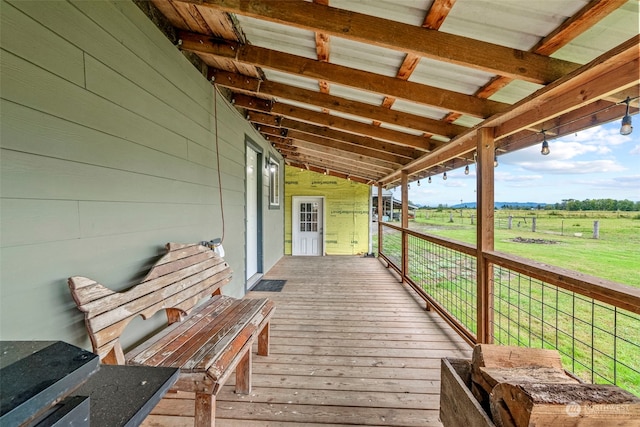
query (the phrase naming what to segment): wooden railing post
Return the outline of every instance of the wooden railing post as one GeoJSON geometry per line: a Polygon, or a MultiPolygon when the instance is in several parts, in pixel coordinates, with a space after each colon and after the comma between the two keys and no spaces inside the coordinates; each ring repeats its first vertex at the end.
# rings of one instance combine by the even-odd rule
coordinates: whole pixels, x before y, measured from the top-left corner
{"type": "Polygon", "coordinates": [[[383,198],[382,196],[383,188],[381,183],[378,183],[377,188],[378,193],[377,206],[377,211],[378,233],[378,248],[377,250],[378,254],[382,253],[383,243],[383,233],[382,220],[384,211],[383,204],[383,198]]]}
{"type": "Polygon", "coordinates": [[[489,343],[493,341],[491,300],[493,293],[493,266],[484,256],[485,252],[494,250],[494,159],[495,153],[494,128],[480,128],[477,133],[477,246],[477,342],[482,343],[489,343]]]}
{"type": "Polygon", "coordinates": [[[409,273],[408,240],[408,235],[405,231],[408,227],[408,173],[402,170],[401,181],[402,208],[401,211],[401,225],[403,230],[402,235],[402,279],[405,280],[409,273]]]}

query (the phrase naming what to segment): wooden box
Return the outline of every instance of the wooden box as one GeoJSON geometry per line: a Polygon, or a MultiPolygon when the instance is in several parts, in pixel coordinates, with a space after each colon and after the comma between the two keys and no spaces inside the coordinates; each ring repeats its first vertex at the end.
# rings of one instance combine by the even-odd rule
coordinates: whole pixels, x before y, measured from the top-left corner
{"type": "Polygon", "coordinates": [[[495,427],[495,425],[476,399],[471,392],[471,361],[466,359],[442,358],[441,363],[440,419],[444,427],[495,427]]]}

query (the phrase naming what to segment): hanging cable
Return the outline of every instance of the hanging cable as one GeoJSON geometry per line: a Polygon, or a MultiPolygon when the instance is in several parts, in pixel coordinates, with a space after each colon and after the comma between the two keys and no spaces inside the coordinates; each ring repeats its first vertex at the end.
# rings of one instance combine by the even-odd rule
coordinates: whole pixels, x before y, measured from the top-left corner
{"type": "Polygon", "coordinates": [[[219,147],[218,124],[217,103],[218,93],[218,89],[216,85],[212,85],[214,89],[214,120],[215,140],[216,152],[217,168],[217,172],[219,187],[220,210],[221,216],[222,230],[220,244],[224,241],[225,233],[225,221],[224,210],[223,195],[221,179],[220,158],[219,147]]]}

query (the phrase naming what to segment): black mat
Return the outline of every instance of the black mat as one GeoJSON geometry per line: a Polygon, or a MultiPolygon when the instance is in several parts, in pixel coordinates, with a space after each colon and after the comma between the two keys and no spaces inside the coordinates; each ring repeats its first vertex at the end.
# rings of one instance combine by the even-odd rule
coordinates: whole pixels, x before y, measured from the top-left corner
{"type": "Polygon", "coordinates": [[[251,289],[252,291],[271,292],[280,292],[284,286],[287,280],[261,280],[258,284],[251,289]]]}

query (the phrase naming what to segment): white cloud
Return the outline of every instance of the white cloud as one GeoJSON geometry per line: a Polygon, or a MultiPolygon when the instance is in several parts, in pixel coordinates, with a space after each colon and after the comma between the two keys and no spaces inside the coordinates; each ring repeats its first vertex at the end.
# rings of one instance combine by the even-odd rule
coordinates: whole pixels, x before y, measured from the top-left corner
{"type": "Polygon", "coordinates": [[[633,148],[631,150],[629,153],[631,155],[640,155],[640,143],[633,148]]]}
{"type": "Polygon", "coordinates": [[[599,173],[618,172],[626,169],[614,160],[607,160],[605,159],[589,161],[565,161],[552,159],[544,162],[525,162],[519,163],[519,166],[526,170],[534,171],[543,173],[558,174],[586,174],[599,173]]]}

